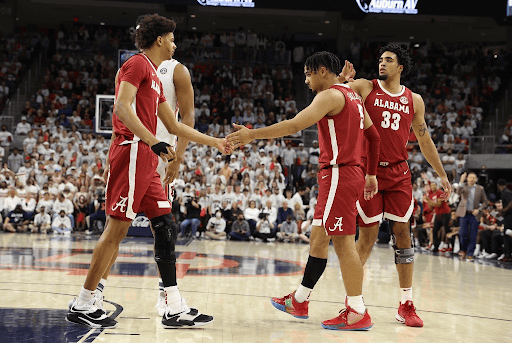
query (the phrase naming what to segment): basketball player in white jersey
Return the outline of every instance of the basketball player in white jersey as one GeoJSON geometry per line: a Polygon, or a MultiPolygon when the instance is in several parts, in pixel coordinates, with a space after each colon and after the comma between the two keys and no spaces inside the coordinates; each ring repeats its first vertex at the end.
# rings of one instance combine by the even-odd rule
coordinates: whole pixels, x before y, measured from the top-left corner
{"type": "MultiPolygon", "coordinates": [[[[193,128],[195,123],[194,108],[194,93],[189,72],[185,66],[174,59],[170,59],[162,62],[158,67],[157,74],[163,86],[164,95],[178,118],[178,112],[181,117],[181,122],[193,128]]],[[[175,179],[178,175],[180,167],[186,148],[188,144],[188,140],[180,139],[178,141],[176,136],[169,133],[160,119],[158,119],[156,135],[157,139],[170,144],[176,152],[176,158],[170,162],[165,162],[160,158],[157,170],[161,177],[162,184],[171,203],[173,202],[175,179]]],[[[163,279],[159,278],[159,294],[156,307],[159,315],[164,316],[166,303],[162,280],[163,279]]]]}

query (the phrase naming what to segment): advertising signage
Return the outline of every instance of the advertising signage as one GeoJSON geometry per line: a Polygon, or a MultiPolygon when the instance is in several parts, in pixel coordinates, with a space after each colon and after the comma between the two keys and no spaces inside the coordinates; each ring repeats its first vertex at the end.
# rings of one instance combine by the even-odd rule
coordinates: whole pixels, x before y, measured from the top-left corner
{"type": "Polygon", "coordinates": [[[233,7],[255,7],[255,3],[251,0],[197,0],[200,5],[205,6],[214,6],[233,7]]]}
{"type": "Polygon", "coordinates": [[[355,0],[357,4],[362,11],[366,13],[381,13],[404,14],[417,14],[418,12],[416,7],[419,0],[355,0]]]}

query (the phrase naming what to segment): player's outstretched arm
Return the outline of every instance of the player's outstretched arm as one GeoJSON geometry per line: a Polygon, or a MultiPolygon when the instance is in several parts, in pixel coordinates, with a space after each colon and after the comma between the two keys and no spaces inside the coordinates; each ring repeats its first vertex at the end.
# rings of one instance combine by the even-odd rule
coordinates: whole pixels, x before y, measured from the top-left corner
{"type": "Polygon", "coordinates": [[[256,129],[249,129],[242,125],[232,124],[237,131],[230,134],[226,137],[227,141],[235,146],[234,148],[244,145],[256,139],[267,139],[287,136],[296,133],[313,125],[325,116],[338,110],[337,113],[343,109],[345,102],[344,96],[337,90],[330,89],[318,93],[310,105],[298,113],[293,119],[285,120],[267,127],[256,129]]]}
{"type": "MultiPolygon", "coordinates": [[[[152,147],[159,145],[166,144],[158,141],[154,135],[144,126],[132,108],[132,104],[135,98],[138,88],[126,81],[122,81],[120,84],[114,109],[114,113],[132,133],[138,137],[155,151],[152,147]]],[[[160,151],[157,155],[166,160],[172,160],[175,156],[174,150],[167,144],[168,146],[158,150],[160,151]]]]}
{"type": "Polygon", "coordinates": [[[180,138],[211,146],[216,148],[224,154],[230,154],[233,150],[232,146],[223,139],[211,137],[200,132],[184,124],[177,121],[174,112],[168,102],[166,101],[159,105],[158,112],[158,116],[170,134],[174,134],[180,138]]]}
{"type": "MultiPolygon", "coordinates": [[[[173,76],[173,82],[175,86],[175,90],[180,109],[181,122],[189,127],[193,128],[195,123],[194,104],[194,93],[189,72],[187,68],[182,64],[178,64],[175,68],[173,76]]],[[[177,143],[176,150],[176,158],[167,164],[165,169],[166,173],[164,180],[164,184],[170,184],[177,177],[182,159],[189,141],[184,138],[180,138],[177,143]]]]}
{"type": "Polygon", "coordinates": [[[380,136],[377,130],[373,124],[366,110],[364,108],[364,131],[365,139],[367,139],[367,154],[368,158],[367,163],[367,174],[365,177],[365,181],[364,196],[365,200],[370,200],[377,194],[378,190],[378,182],[376,176],[377,168],[379,160],[380,150],[380,143],[381,141],[380,136]]]}
{"type": "Polygon", "coordinates": [[[414,110],[415,112],[412,124],[412,127],[418,140],[420,149],[428,162],[439,176],[441,179],[441,183],[448,199],[451,193],[451,187],[439,156],[435,145],[432,140],[426,123],[424,118],[425,110],[425,106],[423,100],[420,95],[413,93],[414,110]]]}
{"type": "Polygon", "coordinates": [[[364,78],[360,78],[356,80],[354,79],[356,72],[354,68],[352,63],[346,60],[345,59],[345,64],[341,72],[338,76],[338,81],[341,83],[348,82],[348,85],[358,94],[365,99],[368,94],[372,91],[373,87],[372,82],[364,78]]]}

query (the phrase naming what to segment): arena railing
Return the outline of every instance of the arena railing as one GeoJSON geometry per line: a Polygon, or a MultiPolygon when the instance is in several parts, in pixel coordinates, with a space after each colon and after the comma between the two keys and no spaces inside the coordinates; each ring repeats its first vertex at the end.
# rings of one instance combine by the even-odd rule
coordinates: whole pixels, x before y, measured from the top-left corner
{"type": "MultiPolygon", "coordinates": [[[[483,135],[481,136],[473,136],[466,140],[464,144],[454,144],[454,148],[452,150],[454,154],[461,152],[468,154],[495,154],[512,153],[512,142],[509,144],[499,144],[498,141],[500,137],[497,137],[493,135],[483,135]]],[[[408,150],[412,150],[413,146],[419,148],[418,142],[408,142],[408,150]]],[[[443,149],[439,150],[444,147],[444,143],[439,143],[435,145],[441,153],[447,152],[443,149]]]]}

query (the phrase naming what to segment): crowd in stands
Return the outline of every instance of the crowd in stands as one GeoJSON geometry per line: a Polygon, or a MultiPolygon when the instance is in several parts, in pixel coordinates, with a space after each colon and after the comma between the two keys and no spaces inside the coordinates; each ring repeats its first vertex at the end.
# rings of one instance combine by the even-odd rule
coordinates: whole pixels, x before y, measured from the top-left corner
{"type": "Polygon", "coordinates": [[[41,49],[46,50],[49,44],[49,40],[38,33],[27,31],[15,35],[3,36],[0,35],[0,112],[4,106],[7,100],[16,92],[21,78],[37,52],[41,49]]]}
{"type": "MultiPolygon", "coordinates": [[[[129,30],[78,26],[71,29],[62,28],[57,32],[56,51],[51,57],[41,86],[26,104],[19,122],[13,130],[15,135],[24,137],[23,146],[12,147],[13,136],[5,125],[0,130],[0,152],[5,163],[0,173],[0,206],[4,231],[60,232],[83,231],[101,232],[105,222],[103,166],[109,142],[104,136],[92,134],[96,94],[114,94],[113,80],[117,69],[116,57],[98,52],[104,44],[122,48],[130,35],[129,30]],[[79,48],[86,42],[88,49],[79,48]]],[[[317,191],[318,141],[306,148],[298,139],[288,138],[256,142],[226,157],[207,147],[190,144],[175,185],[176,193],[173,211],[182,233],[214,239],[308,242],[317,191]]],[[[234,47],[278,50],[290,46],[288,38],[264,36],[243,29],[229,34],[191,33],[177,34],[178,58],[189,70],[195,92],[196,130],[222,138],[232,131],[232,122],[258,128],[291,118],[298,112],[295,96],[304,76],[291,65],[227,62],[231,56],[197,55],[192,47],[218,47],[221,54],[234,47]]],[[[434,45],[431,49],[412,48],[417,64],[405,83],[425,98],[427,122],[451,182],[456,186],[467,169],[465,164],[471,137],[482,133],[482,120],[490,113],[505,81],[499,78],[509,67],[507,53],[488,54],[481,47],[434,45]]],[[[409,159],[417,206],[414,213],[418,244],[427,248],[434,243],[428,197],[440,182],[416,147],[411,145],[409,159]]],[[[355,62],[359,77],[373,78],[376,74],[379,46],[356,43],[342,57],[355,62]]],[[[457,237],[454,220],[444,229],[443,244],[450,245],[449,238],[457,237]]],[[[307,53],[301,45],[293,50],[293,62],[301,66],[307,53]]],[[[458,200],[455,192],[448,203],[453,210],[458,200]]],[[[487,178],[485,186],[489,194],[495,191],[487,178]]],[[[502,140],[511,136],[509,127],[502,140]]],[[[487,212],[478,219],[486,221],[487,212]]],[[[105,124],[110,118],[102,118],[105,124]]]]}

